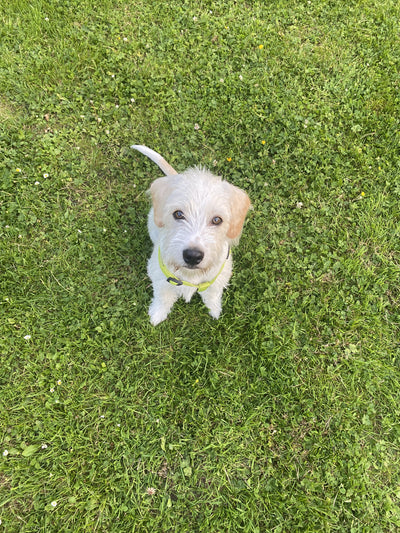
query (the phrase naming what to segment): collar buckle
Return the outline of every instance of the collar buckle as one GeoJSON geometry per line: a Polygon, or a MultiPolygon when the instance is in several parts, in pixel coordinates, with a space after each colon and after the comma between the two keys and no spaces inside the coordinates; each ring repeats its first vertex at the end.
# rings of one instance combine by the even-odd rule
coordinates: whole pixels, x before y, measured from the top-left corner
{"type": "Polygon", "coordinates": [[[172,277],[168,277],[166,281],[171,284],[177,286],[179,286],[183,285],[183,281],[179,279],[172,277]]]}

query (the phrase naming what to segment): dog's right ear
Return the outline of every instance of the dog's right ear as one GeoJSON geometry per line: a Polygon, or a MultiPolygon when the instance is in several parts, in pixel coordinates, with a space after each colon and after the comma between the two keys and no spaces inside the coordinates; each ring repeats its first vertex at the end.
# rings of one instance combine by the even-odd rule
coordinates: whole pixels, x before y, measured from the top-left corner
{"type": "Polygon", "coordinates": [[[237,243],[240,237],[246,215],[251,205],[249,197],[245,191],[229,183],[225,182],[227,187],[229,187],[229,196],[232,215],[230,226],[227,233],[227,237],[237,243]]]}
{"type": "Polygon", "coordinates": [[[166,177],[162,177],[155,180],[151,185],[150,190],[150,194],[151,194],[154,213],[154,219],[155,223],[158,227],[162,227],[164,225],[163,220],[163,206],[170,193],[171,187],[170,180],[166,177]]]}

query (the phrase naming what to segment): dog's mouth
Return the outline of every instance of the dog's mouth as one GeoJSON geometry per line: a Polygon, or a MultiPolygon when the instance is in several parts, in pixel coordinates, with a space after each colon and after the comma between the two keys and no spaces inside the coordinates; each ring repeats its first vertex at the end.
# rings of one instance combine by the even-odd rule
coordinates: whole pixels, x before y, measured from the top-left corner
{"type": "Polygon", "coordinates": [[[201,265],[189,265],[185,263],[181,264],[179,264],[175,263],[173,266],[172,271],[177,274],[180,272],[191,271],[191,272],[204,270],[201,265]]]}
{"type": "Polygon", "coordinates": [[[180,270],[181,275],[184,276],[186,271],[187,274],[192,273],[204,273],[208,271],[208,268],[201,264],[197,265],[189,265],[185,263],[176,268],[179,272],[180,270]]]}

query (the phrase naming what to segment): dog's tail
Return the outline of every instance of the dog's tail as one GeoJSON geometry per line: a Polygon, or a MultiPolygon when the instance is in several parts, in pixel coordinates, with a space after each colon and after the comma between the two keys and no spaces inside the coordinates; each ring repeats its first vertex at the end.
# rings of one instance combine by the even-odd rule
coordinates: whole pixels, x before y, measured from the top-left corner
{"type": "Polygon", "coordinates": [[[140,152],[156,163],[161,170],[167,175],[174,175],[178,173],[173,167],[169,165],[165,159],[159,154],[153,150],[143,145],[132,145],[131,148],[136,150],[140,152]]]}

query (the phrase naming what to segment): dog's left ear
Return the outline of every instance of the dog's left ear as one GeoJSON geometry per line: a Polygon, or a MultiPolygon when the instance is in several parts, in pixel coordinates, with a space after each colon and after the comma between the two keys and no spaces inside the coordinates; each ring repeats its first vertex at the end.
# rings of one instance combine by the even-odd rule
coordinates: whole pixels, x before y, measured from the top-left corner
{"type": "Polygon", "coordinates": [[[250,207],[251,203],[249,198],[245,191],[233,185],[226,182],[226,185],[229,186],[229,197],[231,212],[231,217],[230,226],[227,233],[227,237],[233,240],[239,239],[246,215],[250,207]]]}
{"type": "Polygon", "coordinates": [[[165,203],[166,198],[169,196],[171,188],[171,182],[169,177],[162,177],[157,179],[151,184],[150,191],[151,194],[154,213],[154,219],[155,223],[158,227],[162,227],[164,225],[163,220],[163,211],[162,207],[165,203]]]}

